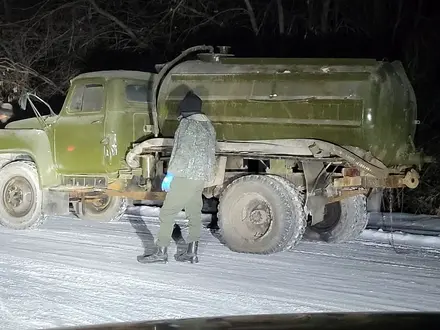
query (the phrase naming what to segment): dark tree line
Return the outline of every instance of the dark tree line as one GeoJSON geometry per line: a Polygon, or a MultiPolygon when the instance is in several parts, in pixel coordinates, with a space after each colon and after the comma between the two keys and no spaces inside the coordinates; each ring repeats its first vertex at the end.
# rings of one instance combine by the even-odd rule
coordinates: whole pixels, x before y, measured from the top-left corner
{"type": "MultiPolygon", "coordinates": [[[[15,99],[23,90],[32,90],[46,98],[65,93],[70,78],[85,70],[120,68],[141,69],[152,69],[154,63],[161,63],[177,55],[185,48],[198,44],[231,45],[234,53],[247,56],[325,57],[365,57],[398,59],[403,62],[418,97],[419,117],[422,122],[418,136],[417,144],[431,154],[437,155],[438,151],[433,147],[440,143],[435,129],[438,125],[439,53],[440,36],[437,32],[440,15],[434,1],[420,0],[406,1],[400,0],[170,0],[145,1],[141,0],[0,0],[0,103],[15,99]]],[[[426,180],[432,187],[424,187],[423,191],[432,191],[440,182],[426,180]]],[[[430,204],[440,203],[439,197],[430,204]]]]}
{"type": "Polygon", "coordinates": [[[246,46],[252,48],[251,53],[264,47],[268,40],[276,40],[279,47],[267,47],[263,52],[271,55],[292,56],[320,40],[324,49],[309,49],[303,56],[320,56],[319,51],[330,57],[327,40],[344,39],[346,44],[340,44],[335,52],[348,55],[352,44],[367,42],[370,48],[369,56],[398,57],[403,61],[414,83],[423,83],[433,77],[437,71],[436,54],[430,50],[440,38],[436,31],[438,19],[431,14],[436,9],[426,0],[405,1],[395,0],[352,1],[348,0],[219,0],[215,1],[193,0],[150,1],[132,0],[80,0],[72,1],[50,0],[2,0],[0,23],[0,52],[3,83],[16,84],[21,87],[38,88],[45,96],[63,89],[67,80],[81,70],[89,53],[98,50],[103,53],[109,50],[149,54],[165,60],[179,53],[181,49],[197,42],[214,43],[221,41],[240,45],[243,38],[249,41],[246,46]],[[27,85],[32,77],[38,77],[32,85],[27,85]]]}

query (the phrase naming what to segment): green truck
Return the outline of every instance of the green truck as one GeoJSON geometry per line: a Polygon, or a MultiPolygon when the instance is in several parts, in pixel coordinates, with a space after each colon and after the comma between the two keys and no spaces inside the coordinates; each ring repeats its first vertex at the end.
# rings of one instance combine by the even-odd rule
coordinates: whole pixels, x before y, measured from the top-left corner
{"type": "Polygon", "coordinates": [[[355,239],[368,224],[366,201],[372,190],[402,187],[416,188],[419,183],[419,172],[422,164],[431,160],[416,150],[413,142],[417,123],[415,94],[400,61],[386,62],[368,59],[288,58],[239,58],[230,53],[228,46],[215,47],[202,45],[187,49],[170,62],[156,66],[157,73],[118,70],[83,73],[72,79],[64,104],[57,116],[39,96],[26,93],[20,103],[30,105],[36,117],[9,123],[0,133],[0,223],[7,228],[24,229],[38,227],[48,216],[69,214],[71,205],[78,218],[101,221],[114,221],[120,219],[131,201],[162,200],[166,194],[160,191],[160,183],[165,174],[177,125],[177,106],[187,91],[192,89],[204,100],[203,109],[217,130],[217,172],[214,180],[205,186],[204,197],[218,199],[218,223],[222,240],[231,250],[246,253],[270,254],[294,247],[307,231],[326,242],[340,242],[355,239]],[[51,114],[42,116],[35,105],[35,99],[49,108],[51,114]]]}

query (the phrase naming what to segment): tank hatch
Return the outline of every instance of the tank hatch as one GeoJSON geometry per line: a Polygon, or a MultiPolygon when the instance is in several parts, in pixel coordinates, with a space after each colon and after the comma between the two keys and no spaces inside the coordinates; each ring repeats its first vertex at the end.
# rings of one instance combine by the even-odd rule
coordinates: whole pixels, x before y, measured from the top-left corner
{"type": "Polygon", "coordinates": [[[197,56],[201,61],[206,62],[217,63],[221,63],[224,58],[228,58],[235,57],[233,56],[235,55],[230,53],[230,46],[217,46],[218,52],[214,53],[201,53],[197,54],[197,56]]]}

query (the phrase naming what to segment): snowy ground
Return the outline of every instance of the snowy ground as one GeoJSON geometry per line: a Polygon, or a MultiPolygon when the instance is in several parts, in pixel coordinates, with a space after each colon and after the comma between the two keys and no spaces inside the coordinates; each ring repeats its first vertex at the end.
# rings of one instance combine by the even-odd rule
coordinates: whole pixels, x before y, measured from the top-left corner
{"type": "MultiPolygon", "coordinates": [[[[200,263],[195,265],[175,263],[172,257],[176,244],[172,245],[170,253],[171,263],[164,265],[145,265],[137,263],[136,256],[143,253],[144,247],[152,244],[152,237],[158,230],[157,220],[143,216],[127,215],[122,222],[110,224],[84,222],[71,217],[61,217],[51,220],[41,229],[29,231],[14,231],[0,229],[1,248],[0,253],[0,323],[2,329],[32,329],[114,322],[220,315],[336,311],[440,311],[440,238],[426,237],[424,242],[411,236],[393,235],[394,247],[389,244],[391,238],[389,234],[367,230],[358,242],[336,245],[304,241],[293,251],[267,256],[237,254],[229,251],[206,228],[200,250],[200,263]]],[[[132,209],[131,213],[144,214],[140,209],[132,209]]]]}

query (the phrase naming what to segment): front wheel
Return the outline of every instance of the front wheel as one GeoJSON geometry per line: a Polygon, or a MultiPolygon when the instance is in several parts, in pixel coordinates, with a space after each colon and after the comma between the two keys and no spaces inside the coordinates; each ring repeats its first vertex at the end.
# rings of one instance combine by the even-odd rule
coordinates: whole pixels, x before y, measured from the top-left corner
{"type": "Polygon", "coordinates": [[[0,171],[0,224],[8,228],[20,230],[34,228],[40,226],[46,219],[42,211],[43,201],[43,193],[39,181],[38,173],[34,163],[30,162],[22,162],[18,161],[7,164],[0,171]]]}
{"type": "Polygon", "coordinates": [[[103,195],[94,199],[81,201],[74,204],[75,213],[77,217],[83,220],[87,220],[103,222],[116,222],[120,220],[124,214],[127,208],[127,199],[123,197],[103,195]]]}

